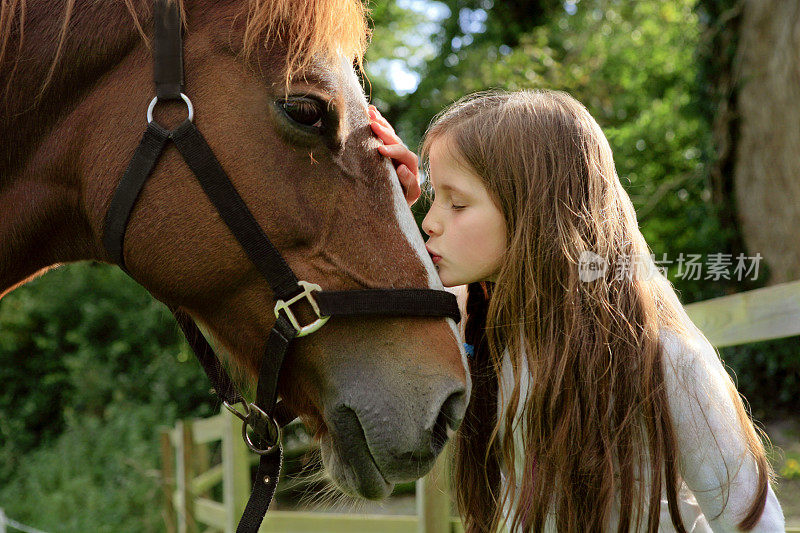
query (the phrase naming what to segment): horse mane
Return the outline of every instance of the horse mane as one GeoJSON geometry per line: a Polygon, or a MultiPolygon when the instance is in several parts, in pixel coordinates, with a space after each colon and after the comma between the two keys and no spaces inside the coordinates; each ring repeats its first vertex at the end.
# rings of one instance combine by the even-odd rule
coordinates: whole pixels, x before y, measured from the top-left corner
{"type": "MultiPolygon", "coordinates": [[[[343,55],[362,69],[363,59],[370,33],[367,23],[367,10],[361,0],[243,0],[247,5],[247,19],[242,47],[246,59],[261,46],[268,48],[273,42],[280,41],[286,49],[286,80],[287,84],[295,74],[309,67],[313,61],[320,59],[329,64],[337,60],[343,55]]],[[[16,25],[19,36],[17,47],[17,59],[6,79],[3,95],[10,89],[25,39],[25,22],[28,0],[3,0],[0,4],[0,66],[4,61],[8,51],[9,40],[16,25]]],[[[39,97],[46,90],[61,59],[75,5],[77,0],[66,0],[57,48],[48,73],[39,91],[39,97]]],[[[145,8],[135,5],[136,0],[123,0],[135,27],[149,47],[150,43],[141,21],[142,12],[149,16],[151,0],[140,2],[145,8]]],[[[182,19],[185,27],[185,0],[167,0],[178,3],[182,19]]]]}
{"type": "MultiPolygon", "coordinates": [[[[0,129],[9,134],[0,145],[0,190],[9,183],[14,173],[27,159],[39,138],[60,118],[60,114],[81,97],[96,80],[121,60],[140,41],[151,47],[149,31],[153,0],[125,0],[101,3],[96,0],[0,0],[0,129]]],[[[225,3],[225,23],[243,22],[243,40],[236,48],[245,62],[256,52],[278,44],[270,53],[286,66],[285,86],[288,90],[291,79],[321,61],[326,66],[339,65],[342,55],[363,70],[363,57],[369,38],[366,9],[360,0],[239,0],[225,3]]],[[[178,4],[185,28],[187,10],[194,0],[169,0],[178,4]]]]}
{"type": "Polygon", "coordinates": [[[369,39],[369,31],[366,21],[367,10],[361,0],[310,0],[306,1],[290,0],[249,0],[249,11],[243,44],[246,57],[260,46],[269,45],[275,38],[287,44],[287,83],[294,74],[310,66],[315,57],[328,63],[338,61],[342,55],[358,65],[359,70],[363,68],[363,56],[369,39]]]}

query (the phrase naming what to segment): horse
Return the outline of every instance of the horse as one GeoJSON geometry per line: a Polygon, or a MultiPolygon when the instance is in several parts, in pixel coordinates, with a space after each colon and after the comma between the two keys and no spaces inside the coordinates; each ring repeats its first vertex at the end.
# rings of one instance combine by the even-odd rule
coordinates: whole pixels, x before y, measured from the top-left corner
{"type": "MultiPolygon", "coordinates": [[[[378,288],[442,288],[390,162],[376,152],[379,141],[371,135],[365,95],[357,74],[367,42],[366,16],[360,0],[172,0],[178,2],[183,26],[186,88],[194,103],[195,121],[262,229],[300,279],[312,280],[327,290],[378,288]]],[[[81,261],[115,263],[102,244],[103,217],[145,125],[145,108],[152,97],[151,0],[100,2],[92,0],[9,0],[0,9],[0,125],[0,297],[58,264],[81,261]]],[[[386,498],[395,484],[424,476],[463,416],[471,386],[465,353],[453,318],[335,317],[320,330],[295,342],[287,354],[278,391],[283,401],[299,416],[320,443],[323,463],[334,483],[345,493],[371,499],[386,498]]],[[[194,318],[245,384],[256,379],[268,333],[275,322],[272,293],[220,218],[174,147],[166,149],[146,183],[129,219],[123,246],[126,271],[158,300],[194,318]]],[[[184,117],[187,109],[177,102],[157,106],[157,120],[163,125],[184,117]]]]}

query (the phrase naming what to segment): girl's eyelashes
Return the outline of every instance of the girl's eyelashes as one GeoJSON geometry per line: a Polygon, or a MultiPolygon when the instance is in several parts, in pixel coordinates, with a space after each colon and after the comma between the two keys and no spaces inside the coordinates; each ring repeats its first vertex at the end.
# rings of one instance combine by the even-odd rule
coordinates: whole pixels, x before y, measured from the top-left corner
{"type": "Polygon", "coordinates": [[[441,203],[445,205],[441,206],[443,207],[449,204],[449,209],[457,211],[463,209],[467,207],[467,205],[461,205],[455,203],[453,198],[449,198],[446,196],[441,196],[436,194],[435,189],[431,188],[431,205],[437,203],[437,200],[441,200],[441,203]]]}

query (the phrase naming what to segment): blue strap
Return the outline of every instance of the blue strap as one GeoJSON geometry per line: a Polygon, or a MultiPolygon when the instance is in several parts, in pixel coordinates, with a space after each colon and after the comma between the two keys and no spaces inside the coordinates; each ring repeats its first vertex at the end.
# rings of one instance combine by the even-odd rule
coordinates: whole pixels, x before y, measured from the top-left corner
{"type": "Polygon", "coordinates": [[[468,358],[474,358],[474,346],[470,344],[466,343],[463,343],[464,348],[468,358]]]}

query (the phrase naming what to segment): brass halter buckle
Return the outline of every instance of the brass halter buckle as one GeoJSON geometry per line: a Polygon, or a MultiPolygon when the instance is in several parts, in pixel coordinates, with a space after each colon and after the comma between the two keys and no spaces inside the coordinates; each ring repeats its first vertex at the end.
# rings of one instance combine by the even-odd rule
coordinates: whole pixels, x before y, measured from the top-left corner
{"type": "Polygon", "coordinates": [[[318,304],[310,292],[315,291],[322,291],[321,286],[305,281],[298,281],[298,283],[304,290],[300,293],[287,301],[283,300],[278,300],[274,308],[276,317],[278,317],[281,310],[285,311],[286,315],[290,322],[297,332],[296,337],[302,337],[314,332],[321,328],[328,320],[331,316],[322,316],[318,304]],[[317,316],[316,321],[304,326],[300,325],[290,306],[303,298],[307,299],[317,316]]]}
{"type": "Polygon", "coordinates": [[[277,421],[253,403],[242,401],[245,413],[241,412],[226,401],[223,401],[223,405],[232,413],[243,421],[242,428],[242,438],[250,450],[259,455],[264,455],[269,453],[276,449],[281,440],[281,431],[277,421]],[[259,440],[258,444],[254,443],[250,435],[247,430],[248,426],[252,428],[255,435],[259,440]]]}

